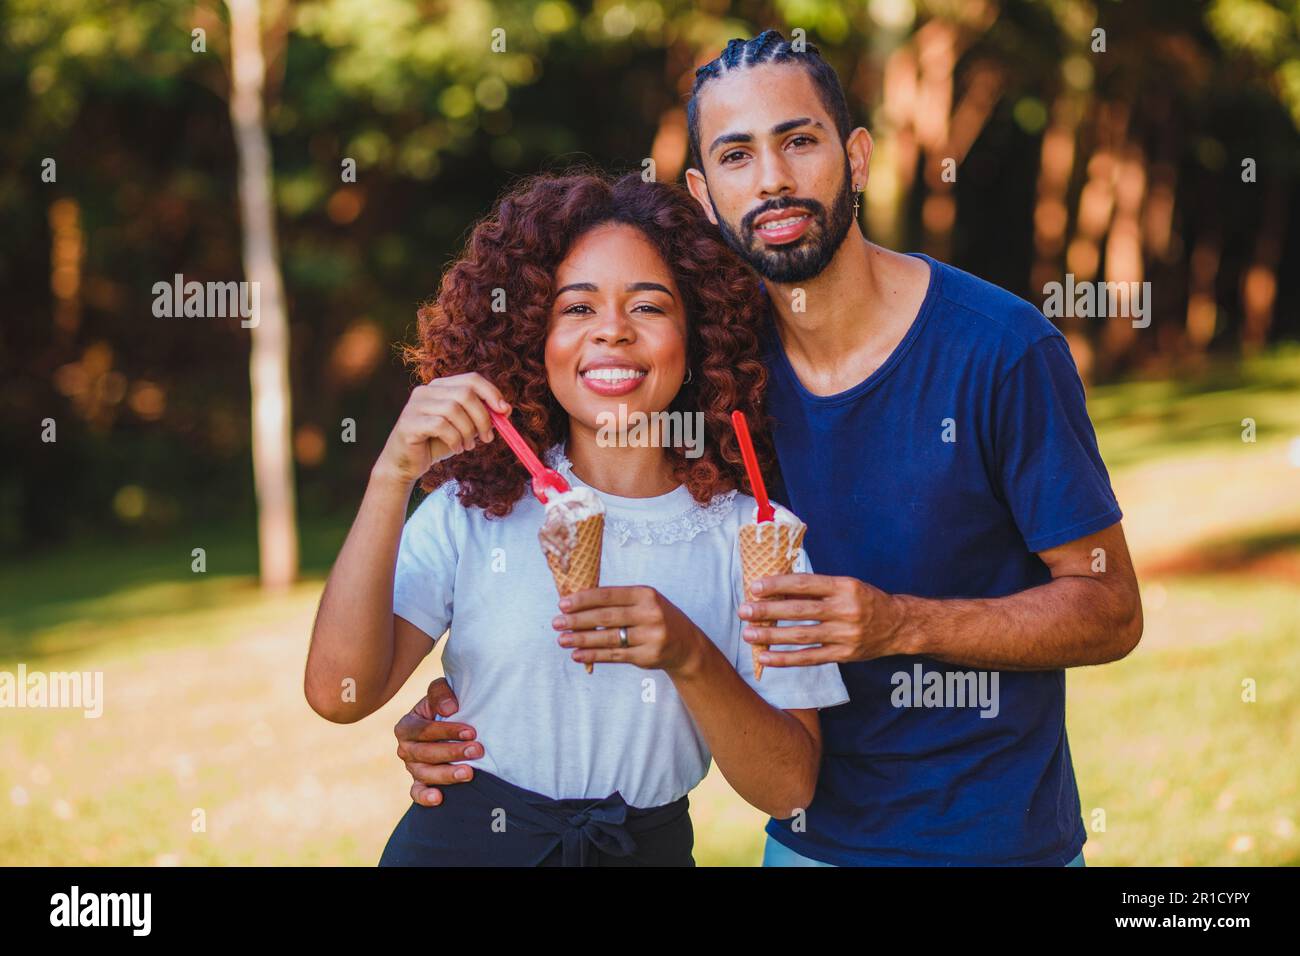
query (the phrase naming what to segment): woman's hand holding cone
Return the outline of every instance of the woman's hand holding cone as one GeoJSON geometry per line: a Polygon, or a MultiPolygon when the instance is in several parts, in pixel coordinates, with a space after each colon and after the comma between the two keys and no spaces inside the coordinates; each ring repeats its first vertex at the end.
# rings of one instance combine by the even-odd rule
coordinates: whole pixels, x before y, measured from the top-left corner
{"type": "Polygon", "coordinates": [[[592,588],[569,595],[560,601],[560,613],[551,624],[560,633],[558,640],[561,646],[573,648],[572,659],[584,663],[628,663],[642,668],[663,670],[670,673],[689,669],[698,659],[700,640],[709,640],[684,613],[653,588],[642,586],[592,588]],[[627,628],[628,647],[620,646],[620,628],[627,628]]]}

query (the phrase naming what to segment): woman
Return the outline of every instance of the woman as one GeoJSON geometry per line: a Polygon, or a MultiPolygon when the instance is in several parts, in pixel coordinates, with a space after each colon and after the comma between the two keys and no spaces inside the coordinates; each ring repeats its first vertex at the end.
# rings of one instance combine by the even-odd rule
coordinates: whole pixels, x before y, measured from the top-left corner
{"type": "Polygon", "coordinates": [[[848,699],[835,667],[771,669],[757,683],[735,611],[742,591],[736,536],[755,504],[738,490],[745,476],[728,416],[737,407],[758,424],[764,375],[755,334],[761,292],[686,195],[669,185],[580,173],[522,181],[472,232],[463,255],[445,274],[436,302],[420,311],[419,343],[407,352],[421,377],[375,465],[361,507],[322,596],[307,663],[306,694],[313,708],[328,719],[348,723],[375,711],[395,694],[448,627],[443,667],[462,705],[458,718],[475,726],[485,750],[469,782],[449,789],[439,807],[411,806],[390,839],[380,865],[691,865],[692,832],[685,798],[714,760],[737,791],[754,806],[783,819],[810,802],[820,759],[819,709],[848,699]],[[544,509],[530,492],[528,474],[494,433],[487,409],[502,412],[570,484],[593,489],[606,507],[601,586],[559,600],[537,537],[544,509]],[[626,423],[655,412],[698,413],[704,440],[696,447],[655,447],[609,434],[605,415],[626,423]],[[420,479],[429,493],[403,527],[412,486],[420,479]]]}

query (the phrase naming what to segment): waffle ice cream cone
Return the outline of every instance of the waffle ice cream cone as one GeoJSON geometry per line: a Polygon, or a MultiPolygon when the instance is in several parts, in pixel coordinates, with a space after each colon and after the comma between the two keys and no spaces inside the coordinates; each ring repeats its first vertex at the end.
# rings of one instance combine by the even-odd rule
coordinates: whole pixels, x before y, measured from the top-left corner
{"type": "MultiPolygon", "coordinates": [[[[778,521],[741,524],[739,531],[739,543],[746,599],[754,599],[749,587],[753,581],[764,576],[792,573],[806,529],[804,524],[787,511],[778,509],[778,521]],[[780,520],[782,511],[797,523],[780,520]]],[[[764,668],[757,657],[765,646],[751,645],[755,680],[761,680],[764,668]]]]}
{"type": "Polygon", "coordinates": [[[544,553],[560,596],[564,596],[581,590],[598,586],[602,549],[604,514],[599,514],[580,521],[575,528],[575,542],[568,556],[567,568],[561,555],[550,552],[544,553]]]}
{"type": "MultiPolygon", "coordinates": [[[[539,541],[560,597],[599,585],[604,523],[604,508],[596,495],[587,488],[575,488],[569,492],[550,495],[546,507],[546,516],[539,534],[539,541]]],[[[589,663],[585,666],[588,673],[592,673],[593,665],[589,663]]]]}

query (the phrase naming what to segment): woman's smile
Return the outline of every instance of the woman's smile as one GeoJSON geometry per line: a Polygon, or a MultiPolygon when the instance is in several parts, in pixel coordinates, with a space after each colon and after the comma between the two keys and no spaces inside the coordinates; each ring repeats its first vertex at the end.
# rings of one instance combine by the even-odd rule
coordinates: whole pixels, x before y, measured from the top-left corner
{"type": "Polygon", "coordinates": [[[622,396],[634,391],[641,386],[648,374],[647,370],[634,364],[619,362],[611,364],[608,360],[598,360],[585,366],[580,370],[579,377],[583,384],[591,391],[603,396],[622,396]]]}

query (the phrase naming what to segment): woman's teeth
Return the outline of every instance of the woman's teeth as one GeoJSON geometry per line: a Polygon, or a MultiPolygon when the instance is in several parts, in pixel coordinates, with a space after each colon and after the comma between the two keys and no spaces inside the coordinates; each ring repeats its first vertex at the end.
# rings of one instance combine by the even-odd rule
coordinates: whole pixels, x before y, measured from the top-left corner
{"type": "Polygon", "coordinates": [[[609,382],[620,382],[635,378],[643,378],[647,373],[640,370],[628,368],[597,368],[588,370],[582,373],[583,378],[609,382]]]}
{"type": "Polygon", "coordinates": [[[794,224],[808,217],[802,214],[786,218],[764,222],[757,228],[760,230],[773,230],[786,227],[794,224]]]}

